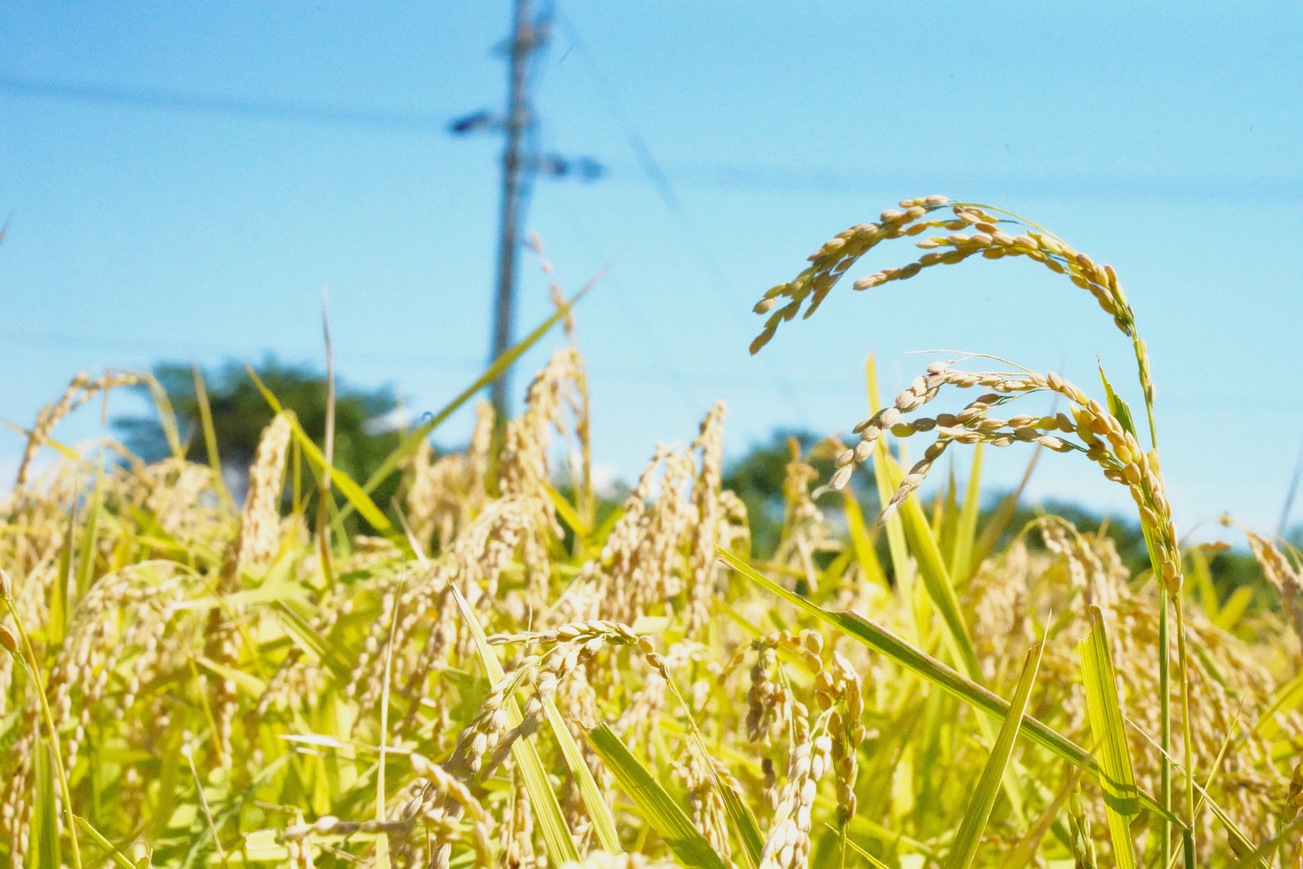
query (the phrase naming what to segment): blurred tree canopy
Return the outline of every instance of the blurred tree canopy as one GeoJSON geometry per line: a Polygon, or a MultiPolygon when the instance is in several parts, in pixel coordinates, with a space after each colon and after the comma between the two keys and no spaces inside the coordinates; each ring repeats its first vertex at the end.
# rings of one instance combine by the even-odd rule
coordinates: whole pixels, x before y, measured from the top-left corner
{"type": "MultiPolygon", "coordinates": [[[[230,361],[217,370],[200,370],[213,422],[220,461],[225,472],[244,477],[252,461],[263,429],[272,420],[274,413],[242,364],[230,361]]],[[[336,378],[334,465],[361,483],[400,445],[400,432],[370,423],[395,409],[398,401],[389,387],[369,390],[354,388],[336,378]]],[[[269,355],[253,370],[286,409],[293,410],[307,434],[319,445],[324,441],[327,410],[326,376],[308,366],[286,364],[269,355]]],[[[171,401],[187,458],[199,462],[209,462],[201,424],[200,407],[192,365],[163,361],[152,370],[171,401]]],[[[157,415],[116,418],[113,423],[129,449],[148,462],[162,458],[171,452],[157,415]]],[[[381,507],[387,504],[398,481],[392,480],[374,495],[381,507]]]]}
{"type": "MultiPolygon", "coordinates": [[[[723,477],[723,487],[735,492],[747,507],[754,552],[768,556],[776,548],[782,531],[785,507],[783,489],[787,466],[792,459],[792,442],[796,444],[802,456],[818,473],[816,485],[823,485],[831,476],[837,451],[830,443],[827,448],[815,448],[824,439],[808,431],[783,429],[773,432],[766,441],[753,445],[747,454],[727,464],[723,477]]],[[[856,474],[849,485],[862,504],[877,503],[870,468],[866,465],[864,470],[856,474]]],[[[840,512],[832,499],[819,501],[825,512],[840,512]]]]}

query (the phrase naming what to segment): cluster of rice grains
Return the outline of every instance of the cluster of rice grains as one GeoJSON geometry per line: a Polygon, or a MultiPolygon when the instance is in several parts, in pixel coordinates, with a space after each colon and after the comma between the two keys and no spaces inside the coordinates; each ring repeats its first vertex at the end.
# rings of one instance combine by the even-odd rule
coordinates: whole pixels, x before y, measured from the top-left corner
{"type": "MultiPolygon", "coordinates": [[[[1043,581],[1057,572],[1043,563],[1030,570],[1026,549],[1018,541],[996,560],[981,564],[966,589],[977,617],[970,622],[985,675],[1008,678],[997,654],[1015,637],[1033,642],[1031,626],[1050,612],[1060,613],[1051,633],[1089,633],[1086,612],[1097,606],[1109,621],[1115,658],[1122,661],[1120,695],[1129,700],[1127,739],[1140,764],[1139,785],[1177,807],[1166,786],[1174,765],[1185,765],[1185,824],[1193,828],[1199,859],[1214,863],[1245,858],[1251,842],[1266,842],[1255,857],[1279,856],[1288,866],[1303,865],[1303,832],[1287,782],[1303,743],[1303,725],[1291,697],[1298,681],[1280,682],[1303,661],[1297,640],[1303,637],[1303,576],[1297,551],[1290,557],[1268,539],[1247,531],[1250,548],[1285,608],[1287,630],[1255,649],[1195,614],[1187,620],[1183,603],[1183,557],[1159,465],[1153,408],[1155,393],[1146,346],[1136,330],[1134,313],[1111,266],[1101,265],[1048,232],[1011,212],[932,196],[903,201],[881,214],[880,223],[856,226],[838,234],[808,258],[812,264],[791,281],[772,287],[753,308],[766,322],[750,348],[753,354],[767,344],[783,322],[812,315],[846,271],[880,242],[924,235],[915,245],[926,252],[905,266],[884,268],[853,283],[858,291],[913,277],[930,266],[956,264],[979,254],[991,260],[1015,255],[1036,261],[1090,293],[1133,345],[1152,449],[1142,447],[1130,410],[1105,380],[1106,405],[1057,375],[1026,371],[976,372],[953,369],[952,362],[935,362],[890,404],[853,428],[860,441],[838,454],[829,489],[844,489],[856,467],[878,456],[887,432],[901,439],[926,433],[932,440],[880,511],[882,526],[920,486],[951,444],[1033,445],[1058,452],[1081,452],[1111,480],[1128,488],[1136,507],[1160,593],[1120,571],[1110,543],[1086,542],[1074,527],[1048,522],[1042,529],[1046,548],[1066,561],[1068,583],[1047,595],[1043,581]],[[908,417],[939,397],[944,388],[986,390],[956,411],[908,417]],[[1000,409],[1038,392],[1068,402],[1067,412],[1007,414],[1000,409]],[[1205,792],[1231,809],[1219,822],[1195,800],[1195,772],[1208,775],[1205,792]],[[1179,709],[1166,679],[1168,661],[1179,682],[1179,709]],[[1167,634],[1168,597],[1176,617],[1175,638],[1167,634]],[[1184,732],[1183,747],[1168,744],[1172,725],[1184,732]],[[1268,650],[1274,644],[1291,650],[1284,657],[1268,650]]],[[[1055,674],[1053,702],[1035,713],[1065,733],[1081,732],[1087,720],[1076,661],[1051,647],[1041,672],[1055,674]]],[[[1148,814],[1130,827],[1140,853],[1170,855],[1172,833],[1166,826],[1157,846],[1148,814]]],[[[1089,828],[1074,815],[1074,837],[1089,828]]]]}
{"type": "MultiPolygon", "coordinates": [[[[0,862],[15,867],[104,863],[102,840],[69,827],[75,814],[119,851],[113,861],[156,865],[627,867],[865,865],[933,866],[944,862],[986,761],[991,738],[967,704],[940,693],[911,668],[838,632],[721,566],[720,548],[828,611],[853,610],[932,655],[946,656],[941,619],[919,583],[920,563],[859,516],[854,492],[822,501],[813,458],[793,443],[780,493],[784,521],[772,550],[754,552],[745,505],[723,485],[723,404],[710,408],[691,441],[658,448],[630,491],[599,497],[592,484],[586,379],[580,354],[567,345],[534,377],[518,418],[499,421],[483,406],[466,449],[441,455],[427,442],[408,446],[389,527],[350,536],[322,529],[318,498],[346,499],[339,484],[324,492],[292,415],[277,415],[262,435],[242,510],[208,468],[176,456],[148,465],[113,446],[120,461],[66,460],[37,476],[26,468],[59,419],[91,396],[136,381],[127,375],[80,379],[36,423],[22,480],[3,506],[0,678],[0,862]]],[[[976,655],[970,675],[1004,698],[1012,696],[1026,647],[1044,636],[1046,647],[1028,713],[1079,745],[1094,745],[1076,647],[1096,607],[1109,627],[1138,787],[1157,795],[1165,774],[1154,743],[1161,728],[1157,584],[1129,575],[1109,540],[1044,517],[953,576],[955,599],[976,655]]],[[[1196,703],[1170,709],[1178,731],[1189,708],[1192,762],[1208,795],[1254,844],[1284,833],[1271,865],[1299,866],[1303,778],[1297,672],[1303,653],[1303,575],[1296,552],[1254,534],[1249,541],[1285,611],[1262,594],[1232,626],[1190,612],[1167,652],[1196,703]]],[[[1060,377],[1021,371],[966,371],[933,364],[889,406],[857,426],[858,443],[837,455],[831,485],[844,488],[856,465],[882,458],[885,440],[924,434],[931,442],[882,507],[884,521],[904,507],[952,444],[1033,445],[1083,455],[1133,495],[1166,594],[1181,595],[1184,564],[1155,451],[1142,448],[1124,405],[1097,401],[1060,377]],[[1039,394],[1065,405],[1057,414],[1009,409],[1039,394]],[[968,389],[972,398],[944,413],[929,408],[968,389]]],[[[1035,226],[1013,231],[1009,215],[929,196],[829,241],[797,280],[773,288],[757,308],[768,317],[756,350],[799,311],[812,312],[846,268],[882,240],[923,235],[920,260],[861,280],[865,288],[978,255],[1031,257],[1090,292],[1135,344],[1147,406],[1153,397],[1144,349],[1116,275],[1035,226]]],[[[1100,789],[1083,771],[1020,741],[1017,785],[992,813],[979,865],[1092,865],[1113,855],[1100,789]]],[[[1202,811],[1194,824],[1201,865],[1233,864],[1223,825],[1202,811]]],[[[1163,826],[1145,812],[1131,826],[1144,865],[1157,865],[1163,826]]],[[[958,540],[952,511],[939,502],[932,523],[938,540],[958,540]]]]}

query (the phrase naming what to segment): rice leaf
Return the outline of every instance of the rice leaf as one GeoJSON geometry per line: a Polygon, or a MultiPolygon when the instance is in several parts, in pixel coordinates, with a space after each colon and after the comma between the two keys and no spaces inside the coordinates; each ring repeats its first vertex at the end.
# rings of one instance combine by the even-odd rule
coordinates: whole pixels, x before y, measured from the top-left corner
{"type": "Polygon", "coordinates": [[[1303,835],[1303,815],[1299,815],[1291,822],[1281,825],[1278,829],[1276,835],[1250,851],[1246,851],[1229,869],[1247,869],[1251,867],[1270,867],[1269,861],[1276,849],[1298,837],[1303,835]]]}
{"type": "Polygon", "coordinates": [[[292,607],[282,600],[274,601],[271,609],[279,618],[291,640],[309,656],[310,660],[320,663],[328,668],[338,681],[345,682],[349,679],[351,669],[349,665],[338,653],[329,641],[313,628],[311,624],[292,607]]]}
{"type": "MultiPolygon", "coordinates": [[[[902,503],[898,512],[903,538],[892,545],[892,558],[899,576],[910,552],[914,555],[918,571],[927,592],[947,628],[946,639],[956,659],[971,679],[980,682],[983,678],[966,624],[960,611],[950,574],[942,557],[936,536],[917,497],[912,496],[902,503]]],[[[878,438],[873,455],[873,465],[882,505],[888,504],[904,475],[903,467],[889,454],[884,438],[878,438]]],[[[876,380],[872,380],[871,405],[877,410],[876,380]]],[[[887,524],[890,541],[892,517],[887,524]]],[[[870,360],[870,376],[874,371],[870,360]]]]}
{"type": "Polygon", "coordinates": [[[911,497],[900,506],[900,514],[911,551],[917,560],[919,572],[929,596],[947,628],[946,637],[956,659],[972,681],[979,682],[984,678],[954,591],[951,577],[942,557],[936,538],[932,531],[922,507],[917,498],[911,497]]]}
{"type": "Polygon", "coordinates": [[[1303,705],[1303,671],[1278,687],[1274,693],[1275,697],[1270,706],[1259,715],[1253,733],[1268,739],[1276,739],[1280,734],[1280,727],[1277,720],[1280,713],[1287,713],[1303,705]]]}
{"type": "Polygon", "coordinates": [[[550,485],[544,484],[544,490],[561,520],[573,531],[579,540],[586,540],[593,530],[581,519],[577,510],[563,495],[550,485]]]}
{"type": "MultiPolygon", "coordinates": [[[[875,869],[889,869],[889,867],[852,840],[848,839],[844,839],[847,846],[857,854],[871,866],[875,869]]],[[[826,825],[829,830],[840,835],[841,831],[831,825],[826,825]]]]}
{"type": "MultiPolygon", "coordinates": [[[[511,753],[517,764],[548,851],[550,865],[562,865],[567,861],[580,862],[580,857],[556,796],[531,735],[514,741],[511,746],[511,753]]],[[[491,683],[499,683],[505,676],[494,650],[490,645],[477,616],[456,586],[451,584],[450,589],[470,633],[479,659],[491,683]]],[[[516,728],[523,718],[517,701],[509,698],[505,704],[509,725],[516,728]]]]}
{"type": "Polygon", "coordinates": [[[224,680],[229,680],[240,688],[246,695],[256,698],[262,695],[266,687],[265,683],[253,675],[235,667],[228,666],[203,655],[197,655],[194,660],[204,668],[216,674],[224,680]]]}
{"type": "MultiPolygon", "coordinates": [[[[916,622],[922,622],[916,609],[913,591],[913,567],[910,560],[903,530],[898,516],[893,516],[885,525],[889,553],[895,579],[903,600],[916,613],[916,622]]],[[[893,463],[884,438],[879,438],[872,457],[875,483],[881,504],[888,504],[901,478],[891,479],[886,466],[893,463]]],[[[871,354],[866,361],[866,378],[870,412],[876,412],[881,407],[875,359],[871,354]]]]}
{"type": "Polygon", "coordinates": [[[59,547],[58,571],[52,583],[52,592],[49,605],[49,612],[45,628],[47,640],[52,644],[61,644],[76,604],[69,587],[72,582],[75,559],[74,552],[77,536],[76,516],[77,508],[75,503],[69,506],[63,544],[59,547]]]}
{"type": "Polygon", "coordinates": [[[1106,628],[1100,609],[1092,605],[1089,611],[1091,627],[1088,636],[1079,643],[1088,710],[1092,732],[1098,746],[1097,753],[1101,772],[1100,781],[1104,793],[1105,809],[1117,865],[1125,868],[1135,866],[1130,826],[1139,810],[1138,789],[1134,778],[1106,628]]]}
{"type": "Polygon", "coordinates": [[[625,792],[634,801],[642,816],[653,828],[683,865],[690,867],[708,867],[712,869],[724,869],[725,864],[706,838],[665,790],[656,778],[629,750],[608,725],[602,723],[588,732],[589,742],[625,792]]]}
{"type": "Polygon", "coordinates": [[[1008,713],[1005,717],[994,746],[966,810],[946,864],[949,869],[967,869],[975,856],[988,820],[1001,787],[1001,782],[1013,751],[1039,667],[1044,645],[1043,641],[1034,644],[1029,652],[1008,713]]]}
{"type": "Polygon", "coordinates": [[[1213,623],[1220,628],[1234,634],[1240,622],[1257,595],[1257,590],[1250,586],[1243,586],[1235,590],[1228,598],[1226,602],[1212,619],[1213,623]]]}
{"type": "Polygon", "coordinates": [[[1098,369],[1099,375],[1105,391],[1109,411],[1118,421],[1124,430],[1139,441],[1139,435],[1136,429],[1130,407],[1116,393],[1109,382],[1101,365],[1098,369]]]}
{"type": "Polygon", "coordinates": [[[744,846],[741,855],[743,859],[742,865],[748,869],[757,865],[763,850],[764,841],[753,814],[737,793],[730,787],[722,785],[719,789],[725,805],[725,810],[735,831],[744,846]]]}

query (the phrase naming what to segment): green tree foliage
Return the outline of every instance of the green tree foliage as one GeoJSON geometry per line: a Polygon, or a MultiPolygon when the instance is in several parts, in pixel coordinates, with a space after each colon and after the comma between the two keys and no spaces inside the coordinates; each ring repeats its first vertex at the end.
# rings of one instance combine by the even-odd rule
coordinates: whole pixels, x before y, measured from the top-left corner
{"type": "MultiPolygon", "coordinates": [[[[839,449],[830,443],[822,444],[820,437],[808,431],[779,429],[772,433],[766,441],[752,446],[749,452],[726,466],[723,482],[724,487],[735,492],[746,505],[751,525],[753,550],[762,557],[772,554],[780,539],[784,517],[783,483],[792,454],[791,442],[795,442],[803,458],[817,470],[820,482],[829,479],[833,470],[833,461],[839,449]]],[[[872,479],[866,472],[853,477],[851,486],[862,503],[876,503],[876,494],[872,493],[872,479]]],[[[830,498],[819,502],[826,512],[839,513],[839,500],[830,498]]]]}
{"type": "MultiPolygon", "coordinates": [[[[221,464],[228,474],[244,475],[253,459],[263,428],[272,420],[273,412],[242,364],[231,362],[216,370],[200,371],[211,412],[221,464]]],[[[367,423],[393,410],[398,402],[390,389],[361,390],[336,380],[334,432],[334,465],[354,479],[363,482],[400,443],[399,431],[370,431],[367,423]]],[[[327,393],[325,376],[309,367],[285,364],[269,355],[253,370],[286,409],[294,411],[308,435],[323,444],[327,418],[327,393]]],[[[200,405],[192,367],[183,363],[164,362],[154,366],[153,373],[166,392],[175,412],[187,457],[196,462],[209,462],[201,426],[200,405]]],[[[157,416],[131,416],[113,420],[129,449],[146,460],[156,460],[169,454],[169,448],[157,416]]],[[[375,493],[377,503],[386,506],[398,481],[392,480],[375,493]]]]}

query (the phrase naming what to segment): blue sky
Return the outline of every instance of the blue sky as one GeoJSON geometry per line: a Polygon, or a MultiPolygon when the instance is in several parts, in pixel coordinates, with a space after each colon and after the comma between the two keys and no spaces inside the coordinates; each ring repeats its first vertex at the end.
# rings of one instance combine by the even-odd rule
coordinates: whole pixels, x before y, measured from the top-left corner
{"type": "MultiPolygon", "coordinates": [[[[950,347],[996,354],[1040,370],[1058,370],[1093,390],[1097,355],[1117,383],[1132,382],[1129,346],[1085,294],[1024,262],[976,263],[859,295],[841,286],[811,321],[789,325],[757,359],[746,353],[759,322],[749,308],[766,288],[795,274],[823,240],[906,197],[939,193],[1022,212],[1119,271],[1153,356],[1164,470],[1183,530],[1227,509],[1256,527],[1275,529],[1303,435],[1303,388],[1291,375],[1302,317],[1296,239],[1303,238],[1303,7],[1287,4],[999,4],[560,3],[552,42],[538,70],[536,102],[545,150],[596,157],[609,171],[598,184],[540,180],[528,218],[569,291],[610,268],[577,313],[593,391],[595,460],[629,478],[659,441],[687,441],[714,398],[729,402],[727,447],[734,456],[778,426],[843,433],[864,414],[863,357],[876,353],[887,394],[902,388],[931,360],[908,351],[950,347]],[[648,157],[669,185],[655,183],[648,157]]],[[[58,4],[14,1],[0,13],[0,218],[10,222],[0,253],[0,417],[27,425],[77,370],[148,366],[160,359],[320,361],[319,292],[329,286],[338,370],[358,385],[392,384],[416,412],[438,408],[482,369],[489,333],[500,141],[447,136],[446,121],[503,102],[508,3],[174,3],[58,4]],[[152,105],[50,96],[50,86],[133,93],[152,105]],[[198,110],[194,100],[227,101],[227,110],[198,110]]],[[[1032,492],[1122,509],[1126,496],[1076,457],[1047,456],[1032,492]]],[[[547,315],[546,282],[529,255],[522,258],[521,327],[547,315]]],[[[1028,456],[1018,452],[990,464],[994,483],[1013,481],[1028,456]]],[[[0,431],[0,470],[10,474],[22,441],[0,431]]],[[[60,429],[68,440],[93,435],[96,412],[60,429]]],[[[867,261],[852,277],[910,255],[904,246],[867,261]]],[[[449,422],[444,442],[465,436],[465,415],[449,422]]],[[[542,361],[533,355],[516,386],[542,361]]]]}

